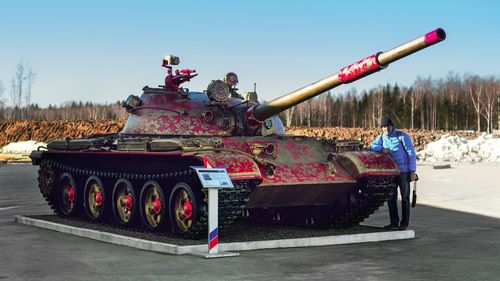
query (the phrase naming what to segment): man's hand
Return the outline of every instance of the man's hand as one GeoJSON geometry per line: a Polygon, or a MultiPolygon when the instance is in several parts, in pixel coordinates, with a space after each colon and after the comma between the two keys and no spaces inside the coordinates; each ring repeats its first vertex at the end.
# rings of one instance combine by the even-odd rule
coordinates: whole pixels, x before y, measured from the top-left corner
{"type": "Polygon", "coordinates": [[[381,152],[385,154],[389,154],[390,150],[387,148],[383,148],[381,152]]]}
{"type": "Polygon", "coordinates": [[[410,175],[411,182],[412,181],[417,181],[418,179],[418,175],[414,172],[413,171],[410,175]]]}

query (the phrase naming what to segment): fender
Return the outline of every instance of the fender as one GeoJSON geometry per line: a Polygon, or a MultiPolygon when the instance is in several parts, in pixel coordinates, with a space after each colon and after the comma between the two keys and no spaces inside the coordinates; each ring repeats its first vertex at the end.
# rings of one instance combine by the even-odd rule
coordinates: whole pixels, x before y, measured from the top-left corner
{"type": "Polygon", "coordinates": [[[262,176],[258,166],[256,162],[251,158],[245,155],[228,153],[223,152],[215,153],[208,152],[201,154],[196,154],[195,157],[203,162],[204,156],[208,157],[207,158],[214,167],[221,167],[226,168],[231,180],[247,180],[254,179],[262,181],[262,176]]]}
{"type": "Polygon", "coordinates": [[[400,171],[396,163],[391,156],[382,153],[369,151],[353,151],[351,152],[340,153],[336,155],[338,163],[352,176],[357,180],[364,177],[371,176],[400,176],[400,171]]]}

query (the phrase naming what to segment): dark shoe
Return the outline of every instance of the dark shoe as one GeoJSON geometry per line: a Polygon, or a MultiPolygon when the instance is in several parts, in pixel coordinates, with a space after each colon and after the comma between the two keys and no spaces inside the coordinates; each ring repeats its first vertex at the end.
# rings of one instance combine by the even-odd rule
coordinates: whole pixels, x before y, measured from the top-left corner
{"type": "Polygon", "coordinates": [[[387,230],[394,230],[398,229],[399,225],[398,227],[398,224],[391,224],[393,223],[390,224],[383,227],[383,228],[387,230]]]}
{"type": "Polygon", "coordinates": [[[408,227],[408,225],[400,225],[398,229],[401,230],[406,230],[408,227]]]}

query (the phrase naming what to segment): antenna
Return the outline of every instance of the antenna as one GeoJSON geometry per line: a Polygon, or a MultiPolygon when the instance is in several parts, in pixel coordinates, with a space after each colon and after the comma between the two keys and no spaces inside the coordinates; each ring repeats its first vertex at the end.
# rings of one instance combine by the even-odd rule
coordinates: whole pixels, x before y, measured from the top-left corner
{"type": "MultiPolygon", "coordinates": [[[[257,93],[256,92],[256,83],[254,83],[254,88],[253,92],[257,93]]],[[[500,117],[499,116],[499,118],[500,118],[500,117]]]]}

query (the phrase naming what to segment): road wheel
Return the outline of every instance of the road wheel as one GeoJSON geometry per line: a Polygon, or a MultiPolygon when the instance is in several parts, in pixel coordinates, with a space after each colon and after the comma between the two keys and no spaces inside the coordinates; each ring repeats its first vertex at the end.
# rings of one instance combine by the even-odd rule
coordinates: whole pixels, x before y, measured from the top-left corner
{"type": "Polygon", "coordinates": [[[79,198],[76,186],[75,181],[71,174],[65,173],[60,177],[59,190],[59,213],[63,216],[73,216],[76,214],[80,204],[77,203],[79,198]]]}
{"type": "Polygon", "coordinates": [[[102,220],[105,214],[104,209],[105,211],[105,206],[106,198],[102,182],[97,176],[92,176],[88,178],[85,186],[84,197],[84,201],[85,209],[89,218],[95,221],[102,220]]]}
{"type": "Polygon", "coordinates": [[[161,230],[164,226],[167,218],[165,215],[166,202],[164,197],[163,192],[160,186],[157,182],[153,181],[149,181],[144,184],[141,191],[140,200],[141,219],[146,228],[153,230],[161,230]]]}
{"type": "Polygon", "coordinates": [[[194,194],[191,187],[187,183],[181,182],[176,184],[172,190],[169,202],[170,202],[170,213],[172,224],[172,228],[174,233],[180,234],[184,234],[189,232],[193,232],[196,225],[195,224],[199,217],[200,201],[194,194]]]}
{"type": "Polygon", "coordinates": [[[135,219],[136,207],[136,199],[132,185],[128,180],[124,179],[119,179],[116,183],[113,190],[112,201],[112,205],[114,217],[117,222],[122,225],[131,225],[135,219]]]}

